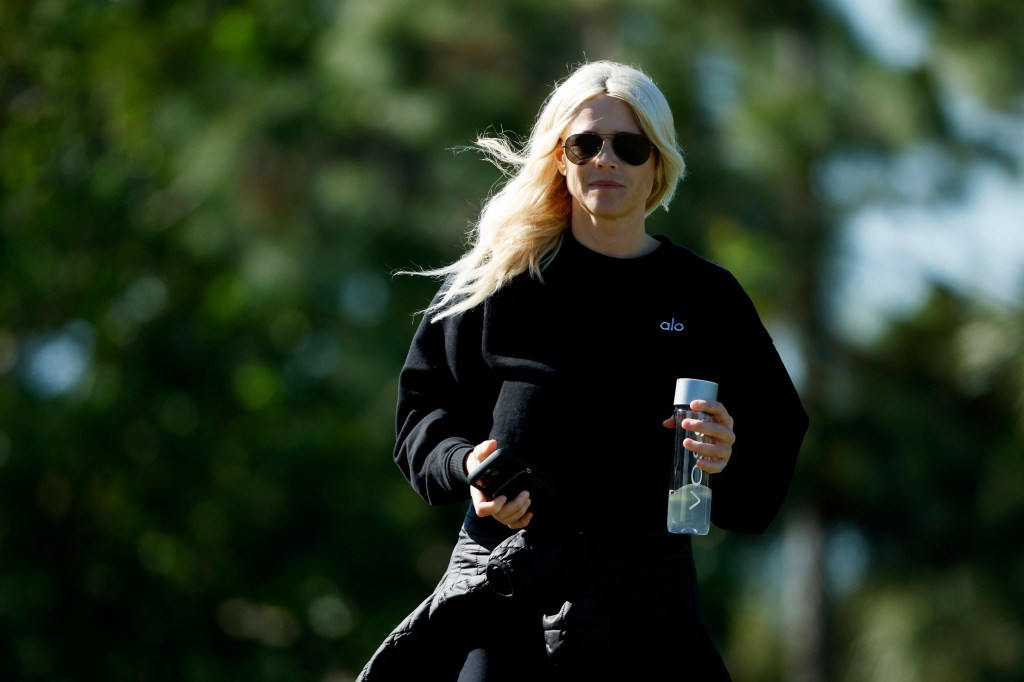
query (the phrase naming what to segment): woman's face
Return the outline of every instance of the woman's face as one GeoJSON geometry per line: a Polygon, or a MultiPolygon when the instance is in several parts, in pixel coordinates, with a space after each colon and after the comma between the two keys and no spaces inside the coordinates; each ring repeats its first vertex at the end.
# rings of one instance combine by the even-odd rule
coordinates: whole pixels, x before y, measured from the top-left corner
{"type": "MultiPolygon", "coordinates": [[[[573,225],[583,220],[593,225],[618,221],[643,224],[647,199],[651,195],[655,176],[656,153],[652,151],[651,155],[642,165],[636,166],[623,161],[614,151],[611,137],[607,137],[596,156],[578,165],[566,158],[565,150],[560,148],[555,152],[559,171],[565,176],[568,189],[573,201],[573,225]]],[[[620,133],[641,134],[641,129],[630,106],[621,100],[605,95],[599,95],[586,103],[563,133],[562,143],[571,135],[585,132],[608,136],[620,133]]]]}

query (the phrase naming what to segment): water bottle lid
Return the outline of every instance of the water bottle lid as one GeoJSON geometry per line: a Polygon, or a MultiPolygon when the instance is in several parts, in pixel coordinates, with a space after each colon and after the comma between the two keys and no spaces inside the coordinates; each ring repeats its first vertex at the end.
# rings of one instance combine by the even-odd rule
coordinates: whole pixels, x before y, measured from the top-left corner
{"type": "Polygon", "coordinates": [[[688,405],[693,400],[699,399],[704,400],[717,400],[718,383],[704,380],[689,378],[678,378],[676,384],[673,405],[688,405]]]}

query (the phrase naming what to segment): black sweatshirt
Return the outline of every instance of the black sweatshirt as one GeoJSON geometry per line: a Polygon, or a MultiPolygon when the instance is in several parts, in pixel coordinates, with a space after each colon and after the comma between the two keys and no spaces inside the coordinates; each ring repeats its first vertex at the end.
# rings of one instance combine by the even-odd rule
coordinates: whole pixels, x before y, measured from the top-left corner
{"type": "Polygon", "coordinates": [[[474,309],[433,323],[424,317],[414,336],[399,382],[395,460],[415,490],[431,504],[442,505],[470,499],[464,458],[477,443],[492,437],[554,479],[574,524],[582,529],[665,528],[673,434],[661,422],[672,415],[675,379],[687,376],[719,383],[719,399],[735,420],[736,441],[727,469],[711,478],[713,524],[724,529],[749,533],[763,533],[776,516],[788,490],[808,420],[792,382],[748,295],[730,272],[659,235],[660,247],[641,257],[621,260],[596,253],[578,243],[567,229],[561,249],[543,272],[543,282],[524,273],[474,309]]]}

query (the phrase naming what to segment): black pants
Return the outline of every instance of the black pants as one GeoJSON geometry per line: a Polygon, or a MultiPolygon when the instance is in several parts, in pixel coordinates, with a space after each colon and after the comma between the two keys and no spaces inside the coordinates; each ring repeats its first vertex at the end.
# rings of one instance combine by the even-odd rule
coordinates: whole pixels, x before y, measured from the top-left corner
{"type": "Polygon", "coordinates": [[[491,615],[473,614],[472,618],[465,618],[456,628],[452,628],[445,642],[436,642],[433,659],[423,664],[430,669],[424,678],[465,682],[547,682],[558,679],[545,650],[540,618],[534,613],[516,612],[509,600],[500,600],[491,615]]]}

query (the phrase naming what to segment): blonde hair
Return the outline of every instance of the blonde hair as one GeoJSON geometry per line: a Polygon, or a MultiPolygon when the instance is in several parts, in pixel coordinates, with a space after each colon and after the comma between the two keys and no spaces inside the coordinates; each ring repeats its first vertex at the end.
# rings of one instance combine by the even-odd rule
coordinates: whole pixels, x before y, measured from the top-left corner
{"type": "Polygon", "coordinates": [[[686,167],[677,142],[672,114],[666,99],[651,78],[637,68],[609,61],[596,61],[583,64],[556,86],[544,103],[526,145],[520,150],[505,136],[478,137],[474,144],[507,176],[504,185],[487,200],[470,234],[471,249],[451,265],[409,274],[445,277],[445,287],[425,311],[434,322],[477,306],[526,269],[539,280],[544,265],[556,254],[570,221],[572,201],[563,176],[558,172],[555,155],[561,136],[586,102],[603,94],[625,101],[632,109],[642,131],[657,148],[655,176],[652,191],[646,203],[646,215],[661,205],[667,209],[686,167]]]}

